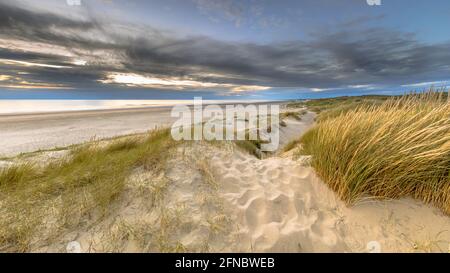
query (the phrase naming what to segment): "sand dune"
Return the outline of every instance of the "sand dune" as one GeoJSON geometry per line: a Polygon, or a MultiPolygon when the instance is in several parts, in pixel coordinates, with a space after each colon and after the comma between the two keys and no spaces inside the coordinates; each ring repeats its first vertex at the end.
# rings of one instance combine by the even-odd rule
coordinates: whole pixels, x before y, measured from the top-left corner
{"type": "Polygon", "coordinates": [[[378,243],[382,252],[448,251],[450,239],[450,218],[442,214],[439,210],[409,199],[393,201],[364,201],[349,208],[334,195],[316,175],[312,168],[301,164],[292,158],[270,158],[261,161],[239,152],[227,158],[219,155],[212,158],[223,196],[229,209],[233,211],[234,219],[239,228],[237,232],[238,242],[233,250],[237,251],[272,252],[361,252],[376,251],[378,243]]]}
{"type": "MultiPolygon", "coordinates": [[[[189,142],[183,144],[174,151],[162,172],[157,175],[144,169],[137,169],[129,179],[122,195],[112,204],[108,215],[100,220],[93,215],[83,221],[83,225],[75,230],[65,230],[61,235],[51,241],[35,239],[31,248],[32,252],[63,252],[74,241],[80,244],[80,252],[171,252],[178,251],[201,252],[448,252],[450,240],[450,218],[431,206],[409,199],[376,201],[368,198],[350,207],[345,205],[318,177],[308,163],[309,157],[297,157],[292,153],[274,153],[261,161],[228,142],[221,143],[189,142]]],[[[280,137],[283,144],[300,136],[313,124],[314,114],[308,113],[301,121],[290,119],[286,121],[287,127],[281,128],[280,137]]],[[[49,157],[48,152],[37,154],[29,160],[41,160],[49,157]]],[[[51,221],[47,230],[52,230],[51,221]]],[[[59,157],[51,152],[51,156],[59,157]]]]}
{"type": "MultiPolygon", "coordinates": [[[[213,251],[261,252],[448,252],[450,244],[450,218],[435,208],[411,199],[377,201],[368,198],[350,207],[343,203],[316,175],[314,169],[308,166],[308,157],[294,157],[292,152],[279,154],[260,160],[239,150],[218,148],[208,149],[194,148],[209,162],[218,186],[217,197],[221,199],[234,228],[228,236],[224,235],[223,240],[231,243],[226,247],[211,248],[213,251]]],[[[284,144],[298,137],[309,129],[315,117],[314,113],[309,113],[300,121],[292,119],[287,120],[287,127],[281,129],[281,139],[284,144]]],[[[189,191],[182,194],[189,195],[189,191]]]]}

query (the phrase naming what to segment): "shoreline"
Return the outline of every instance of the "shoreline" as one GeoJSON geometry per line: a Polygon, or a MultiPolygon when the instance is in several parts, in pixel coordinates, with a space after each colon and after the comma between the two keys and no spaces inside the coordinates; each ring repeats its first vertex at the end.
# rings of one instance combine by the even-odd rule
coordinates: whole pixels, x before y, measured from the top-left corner
{"type": "MultiPolygon", "coordinates": [[[[113,112],[130,111],[134,110],[138,111],[142,110],[157,109],[171,108],[177,105],[186,105],[190,107],[194,105],[191,102],[194,100],[186,100],[187,104],[179,103],[168,104],[162,105],[146,105],[125,107],[127,105],[123,105],[119,107],[83,109],[61,110],[32,111],[28,112],[6,112],[4,113],[0,112],[0,119],[6,117],[29,116],[47,115],[58,114],[78,114],[83,113],[106,112],[113,112]]],[[[267,104],[271,104],[278,103],[283,104],[289,102],[289,100],[278,100],[256,101],[222,101],[224,102],[208,100],[203,100],[203,105],[236,105],[240,104],[244,105],[253,104],[257,105],[266,103],[267,104]]],[[[0,100],[4,102],[9,100],[0,100]]]]}
{"type": "Polygon", "coordinates": [[[170,117],[170,107],[151,108],[137,109],[122,109],[67,112],[18,115],[0,116],[0,157],[9,157],[23,153],[68,146],[85,142],[95,139],[109,138],[118,136],[145,132],[152,129],[170,124],[175,119],[170,117]]]}
{"type": "MultiPolygon", "coordinates": [[[[173,118],[170,114],[172,106],[156,106],[154,107],[126,108],[110,109],[54,112],[46,113],[35,113],[0,115],[0,157],[9,157],[23,153],[51,149],[57,147],[63,147],[82,143],[94,139],[101,139],[146,132],[153,129],[171,125],[178,118],[173,118]]],[[[251,104],[283,104],[287,102],[283,101],[272,101],[270,102],[239,102],[235,103],[244,105],[251,104]]],[[[228,104],[228,101],[218,105],[228,104]]],[[[206,106],[209,104],[205,103],[202,105],[206,106]]]]}

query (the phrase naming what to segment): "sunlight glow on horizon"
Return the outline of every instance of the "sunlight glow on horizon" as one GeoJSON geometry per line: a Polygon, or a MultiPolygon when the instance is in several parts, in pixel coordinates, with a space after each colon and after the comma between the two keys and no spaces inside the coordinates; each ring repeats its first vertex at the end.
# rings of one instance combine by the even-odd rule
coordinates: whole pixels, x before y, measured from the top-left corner
{"type": "Polygon", "coordinates": [[[144,87],[155,88],[174,88],[178,90],[183,90],[189,88],[208,89],[212,89],[216,88],[229,90],[233,92],[256,91],[261,91],[270,89],[270,87],[250,85],[242,85],[226,84],[210,82],[204,82],[188,79],[183,79],[175,77],[170,77],[162,78],[145,76],[132,73],[127,74],[121,73],[111,73],[105,77],[107,78],[99,81],[105,84],[124,84],[128,86],[144,87]]]}

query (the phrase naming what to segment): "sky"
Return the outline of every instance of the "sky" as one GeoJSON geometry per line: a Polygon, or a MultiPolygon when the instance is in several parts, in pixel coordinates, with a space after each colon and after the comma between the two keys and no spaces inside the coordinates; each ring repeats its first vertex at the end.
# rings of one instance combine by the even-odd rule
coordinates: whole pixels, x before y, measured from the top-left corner
{"type": "Polygon", "coordinates": [[[195,96],[201,96],[207,99],[275,99],[308,98],[368,94],[396,94],[413,90],[420,91],[430,87],[446,87],[450,80],[450,0],[421,1],[405,0],[381,0],[381,5],[369,5],[367,0],[145,0],[0,0],[0,99],[189,99],[195,96]]]}

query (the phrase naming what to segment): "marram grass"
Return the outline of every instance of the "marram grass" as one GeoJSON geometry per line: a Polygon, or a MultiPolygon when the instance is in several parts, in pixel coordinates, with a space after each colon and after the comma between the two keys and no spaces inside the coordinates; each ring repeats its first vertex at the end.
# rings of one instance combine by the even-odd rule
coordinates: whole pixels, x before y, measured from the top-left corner
{"type": "Polygon", "coordinates": [[[445,213],[450,214],[450,104],[443,93],[430,92],[425,94],[405,96],[401,98],[393,98],[379,105],[363,105],[336,116],[319,120],[318,124],[302,137],[303,153],[312,155],[312,164],[321,178],[345,201],[350,204],[367,195],[378,198],[397,198],[410,196],[441,208],[445,213]]]}
{"type": "Polygon", "coordinates": [[[0,252],[24,252],[29,251],[31,246],[37,242],[49,242],[55,240],[65,232],[82,228],[87,219],[94,219],[108,214],[111,204],[123,191],[127,179],[134,169],[141,168],[157,172],[163,166],[168,154],[168,150],[174,147],[175,143],[170,136],[170,131],[166,129],[152,131],[147,135],[136,136],[116,139],[103,146],[98,143],[89,143],[75,148],[64,158],[44,166],[39,166],[26,163],[0,170],[0,252]]]}

